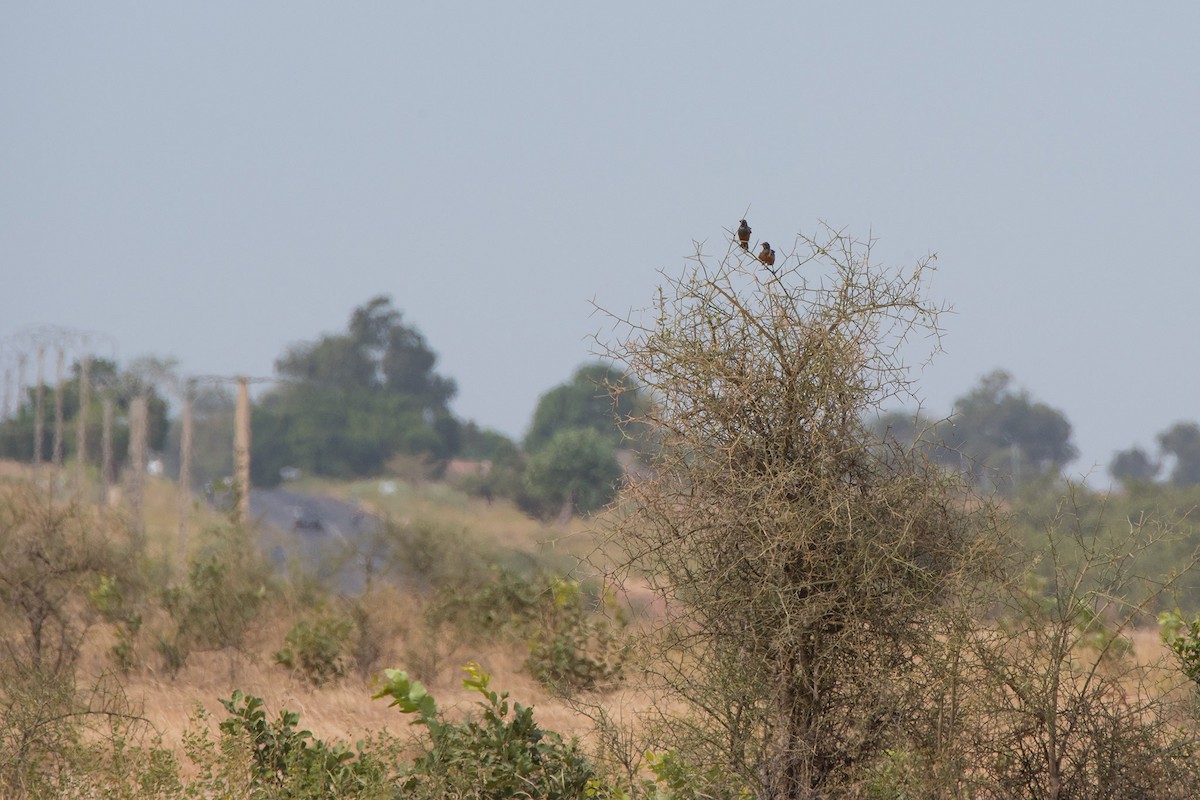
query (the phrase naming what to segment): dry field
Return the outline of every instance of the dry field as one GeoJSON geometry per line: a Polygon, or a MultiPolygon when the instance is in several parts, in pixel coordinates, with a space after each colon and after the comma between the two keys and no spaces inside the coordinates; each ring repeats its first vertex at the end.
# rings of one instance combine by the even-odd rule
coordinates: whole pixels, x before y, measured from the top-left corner
{"type": "MultiPolygon", "coordinates": [[[[236,690],[263,698],[270,718],[284,708],[301,714],[301,725],[321,739],[354,741],[381,730],[403,737],[414,731],[410,719],[380,700],[372,700],[374,675],[357,673],[319,687],[273,661],[294,621],[309,610],[307,593],[290,585],[284,575],[279,597],[252,625],[241,652],[193,651],[182,669],[171,676],[152,642],[163,612],[149,614],[135,644],[135,667],[118,673],[109,651],[115,641],[114,628],[98,619],[91,620],[79,662],[78,683],[84,687],[104,674],[117,677],[133,710],[143,716],[165,747],[180,750],[183,733],[194,723],[198,707],[205,709],[211,726],[228,715],[219,702],[236,690]]],[[[509,692],[514,700],[534,707],[539,724],[567,735],[587,736],[592,723],[533,679],[523,667],[528,652],[523,642],[466,644],[429,632],[422,623],[422,595],[385,585],[376,587],[363,604],[370,609],[380,655],[372,670],[377,674],[385,668],[405,669],[424,683],[450,717],[468,713],[479,697],[462,688],[463,666],[474,661],[493,676],[492,688],[509,692]]],[[[482,546],[493,552],[525,554],[558,564],[571,563],[592,547],[585,522],[576,519],[566,526],[547,525],[527,517],[507,502],[488,503],[441,484],[368,481],[344,483],[305,480],[289,489],[329,495],[360,504],[372,513],[404,524],[419,522],[447,531],[464,531],[463,546],[482,546]]],[[[180,499],[173,482],[149,478],[145,492],[146,559],[176,581],[181,573],[185,544],[181,539],[180,499]]],[[[187,512],[187,549],[193,555],[204,544],[204,529],[222,524],[221,515],[194,498],[187,512]]],[[[29,480],[31,471],[21,465],[0,462],[0,483],[29,480]]],[[[58,482],[60,494],[69,492],[69,467],[58,482]]],[[[291,532],[273,532],[265,540],[283,542],[291,532]]],[[[93,487],[85,497],[95,498],[99,492],[93,487]]],[[[339,598],[324,599],[333,608],[339,598]]]]}
{"type": "MultiPolygon", "coordinates": [[[[318,687],[273,659],[295,622],[321,605],[339,609],[342,599],[321,596],[297,578],[285,576],[237,650],[193,652],[178,673],[170,674],[155,647],[155,632],[163,628],[165,611],[150,610],[135,644],[134,667],[117,673],[111,653],[116,628],[93,615],[78,667],[81,688],[103,675],[117,676],[132,710],[145,719],[150,737],[182,756],[184,734],[198,722],[198,709],[204,709],[211,730],[228,715],[219,701],[237,691],[262,698],[271,719],[284,709],[300,714],[300,725],[322,740],[353,742],[383,731],[402,739],[422,733],[408,724],[413,720],[371,696],[375,690],[373,675],[352,670],[348,676],[318,687]]],[[[430,590],[403,589],[383,581],[358,603],[369,612],[374,645],[379,649],[370,669],[377,675],[385,668],[403,669],[424,683],[451,719],[469,713],[479,698],[462,687],[463,666],[473,661],[493,676],[492,687],[533,708],[542,727],[595,743],[594,722],[576,706],[551,693],[529,674],[524,664],[529,652],[523,642],[492,639],[480,643],[426,626],[423,612],[430,590]]],[[[575,520],[563,528],[530,519],[506,502],[488,503],[441,484],[368,481],[341,484],[306,480],[292,489],[337,496],[403,525],[422,524],[454,536],[454,547],[539,559],[561,567],[595,552],[595,540],[586,521],[575,520]]],[[[152,480],[147,484],[145,509],[147,563],[157,564],[156,573],[177,580],[185,549],[180,537],[179,498],[171,481],[152,480]]],[[[1153,683],[1151,691],[1161,696],[1168,684],[1179,686],[1156,628],[1127,632],[1133,643],[1133,663],[1168,665],[1163,684],[1153,683]]],[[[582,699],[602,705],[611,718],[630,720],[648,704],[634,674],[616,691],[582,699]]],[[[195,502],[187,510],[187,549],[195,553],[204,543],[203,530],[222,525],[221,515],[195,502]]],[[[29,478],[25,469],[0,462],[0,486],[29,478]]],[[[653,610],[645,590],[635,599],[625,596],[626,607],[653,610]]],[[[1127,688],[1135,695],[1139,687],[1131,683],[1127,688]]]]}

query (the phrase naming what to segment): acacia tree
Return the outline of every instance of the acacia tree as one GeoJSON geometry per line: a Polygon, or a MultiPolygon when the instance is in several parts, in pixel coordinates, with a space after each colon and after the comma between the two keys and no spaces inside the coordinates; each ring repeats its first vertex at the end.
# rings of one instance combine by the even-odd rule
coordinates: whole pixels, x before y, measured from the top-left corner
{"type": "Polygon", "coordinates": [[[891,398],[911,392],[899,349],[916,334],[937,336],[939,308],[925,296],[931,257],[906,270],[884,270],[871,263],[871,244],[827,228],[820,239],[800,236],[798,251],[769,271],[734,247],[717,263],[698,251],[682,277],[667,276],[645,321],[623,320],[617,342],[603,347],[654,400],[642,421],[662,445],[648,474],[631,482],[622,494],[630,512],[613,523],[612,538],[626,557],[615,576],[647,582],[669,608],[669,622],[656,634],[648,670],[687,711],[680,715],[677,703],[660,704],[672,745],[730,785],[739,781],[759,797],[800,798],[846,792],[898,741],[940,743],[914,728],[925,716],[925,674],[956,618],[947,608],[980,562],[964,496],[911,448],[881,442],[863,422],[891,398]]]}

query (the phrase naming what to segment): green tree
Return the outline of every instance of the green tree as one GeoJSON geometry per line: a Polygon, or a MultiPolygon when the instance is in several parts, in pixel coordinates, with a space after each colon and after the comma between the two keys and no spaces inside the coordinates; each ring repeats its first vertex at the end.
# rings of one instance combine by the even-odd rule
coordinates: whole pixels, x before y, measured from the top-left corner
{"type": "MultiPolygon", "coordinates": [[[[233,461],[233,448],[235,413],[235,398],[231,388],[221,385],[202,385],[195,388],[192,401],[193,431],[191,459],[191,473],[194,486],[200,486],[209,481],[217,481],[230,474],[233,461]]],[[[182,432],[181,419],[172,420],[168,437],[168,451],[172,460],[172,469],[178,470],[182,432]]]]}
{"type": "MultiPolygon", "coordinates": [[[[90,364],[89,381],[92,385],[91,402],[86,421],[86,447],[92,459],[97,458],[100,450],[102,431],[102,414],[101,397],[107,395],[114,401],[113,454],[119,465],[127,458],[129,435],[128,411],[133,398],[144,393],[148,399],[148,420],[147,445],[151,451],[162,451],[166,444],[168,427],[167,404],[155,385],[132,370],[122,371],[116,362],[106,359],[95,359],[90,364]]],[[[27,387],[13,417],[0,423],[0,458],[31,462],[34,455],[36,387],[27,387]]],[[[76,438],[73,431],[80,411],[80,365],[77,361],[70,368],[71,377],[63,384],[64,431],[63,450],[66,457],[74,456],[76,438]]],[[[52,449],[56,387],[47,385],[43,391],[44,424],[42,448],[43,458],[48,459],[52,449]]]]}
{"type": "Polygon", "coordinates": [[[574,511],[588,513],[605,505],[613,496],[622,472],[611,445],[602,434],[590,428],[573,428],[558,431],[544,446],[530,457],[523,477],[529,493],[545,511],[558,510],[564,519],[574,511]]]}
{"type": "Polygon", "coordinates": [[[462,428],[461,435],[460,456],[464,458],[490,461],[494,463],[510,463],[519,457],[519,449],[512,439],[494,430],[481,428],[474,421],[469,421],[462,428]]]}
{"type": "Polygon", "coordinates": [[[1161,465],[1152,459],[1142,448],[1136,446],[1127,450],[1117,452],[1110,463],[1109,471],[1113,478],[1127,486],[1135,484],[1144,484],[1152,482],[1158,473],[1161,465]]]}
{"type": "Polygon", "coordinates": [[[594,431],[613,448],[626,446],[625,432],[636,438],[636,430],[623,430],[623,425],[640,413],[644,406],[644,401],[634,381],[621,371],[605,364],[597,363],[580,367],[569,381],[550,390],[540,398],[524,443],[527,452],[533,453],[546,446],[558,432],[569,429],[587,428],[594,431]]]}
{"type": "Polygon", "coordinates": [[[346,333],[322,336],[318,341],[291,347],[276,363],[283,382],[254,408],[253,481],[263,486],[277,483],[282,466],[294,466],[319,475],[347,476],[377,474],[395,454],[431,455],[443,459],[457,452],[461,428],[447,406],[456,391],[454,382],[433,372],[436,358],[419,332],[405,323],[388,298],[379,296],[353,311],[346,333]]]}
{"type": "Polygon", "coordinates": [[[1200,485],[1200,426],[1193,422],[1179,422],[1158,435],[1158,442],[1163,453],[1174,457],[1174,463],[1171,470],[1170,481],[1177,486],[1191,486],[1200,485]]]}
{"type": "Polygon", "coordinates": [[[1042,403],[1032,400],[1026,391],[1013,389],[1011,375],[999,370],[984,376],[976,387],[956,401],[956,412],[951,419],[939,426],[939,435],[946,448],[943,459],[957,465],[963,457],[969,464],[968,470],[977,483],[993,481],[998,475],[1019,482],[1047,475],[1056,475],[1061,467],[1078,457],[1078,451],[1071,441],[1072,427],[1062,413],[1042,403]]]}

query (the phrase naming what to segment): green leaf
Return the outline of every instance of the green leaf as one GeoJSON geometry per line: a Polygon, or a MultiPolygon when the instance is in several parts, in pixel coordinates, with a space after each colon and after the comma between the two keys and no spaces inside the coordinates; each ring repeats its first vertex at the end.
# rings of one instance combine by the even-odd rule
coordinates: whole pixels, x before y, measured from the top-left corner
{"type": "Polygon", "coordinates": [[[404,670],[386,669],[384,673],[386,679],[379,691],[372,695],[372,699],[379,699],[386,696],[392,698],[389,707],[398,707],[402,713],[417,713],[421,717],[412,724],[428,724],[435,721],[437,712],[436,701],[419,681],[411,680],[404,670]]]}

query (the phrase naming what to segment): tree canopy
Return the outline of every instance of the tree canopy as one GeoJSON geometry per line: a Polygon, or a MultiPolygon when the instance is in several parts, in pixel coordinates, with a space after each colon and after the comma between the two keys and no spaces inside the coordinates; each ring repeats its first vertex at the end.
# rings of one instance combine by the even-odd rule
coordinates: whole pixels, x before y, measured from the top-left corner
{"type": "Polygon", "coordinates": [[[1115,454],[1109,465],[1110,475],[1126,486],[1149,483],[1154,480],[1161,466],[1158,462],[1154,460],[1141,448],[1136,446],[1127,450],[1119,451],[1115,454]]]}
{"type": "Polygon", "coordinates": [[[395,454],[429,455],[443,459],[457,452],[460,426],[447,407],[456,390],[455,382],[434,372],[437,358],[417,329],[406,324],[386,296],[375,297],[352,312],[346,331],[290,347],[275,363],[282,383],[264,397],[254,410],[253,482],[269,486],[279,481],[279,469],[289,465],[315,474],[346,477],[377,474],[395,454]]]}
{"type": "Polygon", "coordinates": [[[1189,486],[1200,485],[1200,426],[1193,422],[1179,422],[1159,434],[1157,438],[1161,451],[1166,455],[1173,457],[1174,461],[1170,475],[1170,481],[1177,486],[1189,486]]]}
{"type": "MultiPolygon", "coordinates": [[[[100,452],[102,429],[102,398],[107,397],[113,401],[114,415],[112,436],[113,456],[118,465],[126,460],[129,440],[129,406],[135,395],[144,394],[148,399],[147,447],[152,451],[160,451],[164,448],[168,426],[166,402],[153,384],[133,369],[122,370],[114,360],[98,358],[90,361],[89,374],[91,396],[86,423],[86,448],[95,460],[100,452]]],[[[37,387],[27,387],[13,417],[0,423],[0,457],[29,462],[34,460],[36,400],[37,387]]],[[[70,367],[70,378],[64,382],[62,402],[64,423],[73,430],[64,434],[62,443],[64,455],[71,458],[74,454],[76,438],[73,431],[80,411],[80,393],[81,365],[77,362],[70,367]]],[[[42,454],[44,460],[49,460],[53,441],[55,386],[43,385],[43,429],[42,454]]]]}
{"type": "Polygon", "coordinates": [[[977,386],[956,401],[955,415],[937,427],[938,437],[947,450],[941,453],[941,460],[957,463],[965,461],[968,470],[977,482],[993,481],[1000,474],[1017,482],[1057,471],[1079,455],[1071,440],[1072,426],[1063,414],[1043,403],[1034,401],[1026,391],[1012,388],[1012,377],[1006,371],[998,370],[983,377],[977,386]]]}
{"type": "Polygon", "coordinates": [[[611,445],[601,433],[589,428],[577,427],[561,429],[540,449],[530,457],[524,478],[530,495],[543,508],[559,507],[563,519],[575,511],[586,513],[598,510],[614,496],[622,471],[611,445]]]}
{"type": "Polygon", "coordinates": [[[1126,486],[1149,483],[1155,480],[1164,467],[1169,466],[1168,482],[1178,487],[1188,487],[1200,485],[1200,425],[1194,422],[1179,421],[1157,434],[1158,454],[1154,459],[1143,448],[1135,446],[1127,450],[1117,452],[1110,463],[1109,471],[1112,476],[1126,486]]]}
{"type": "Polygon", "coordinates": [[[560,431],[576,428],[585,428],[595,432],[613,448],[625,445],[625,435],[622,426],[643,410],[644,401],[634,381],[620,369],[601,363],[581,366],[568,381],[548,391],[539,399],[524,445],[527,452],[533,453],[542,448],[560,431]]]}

